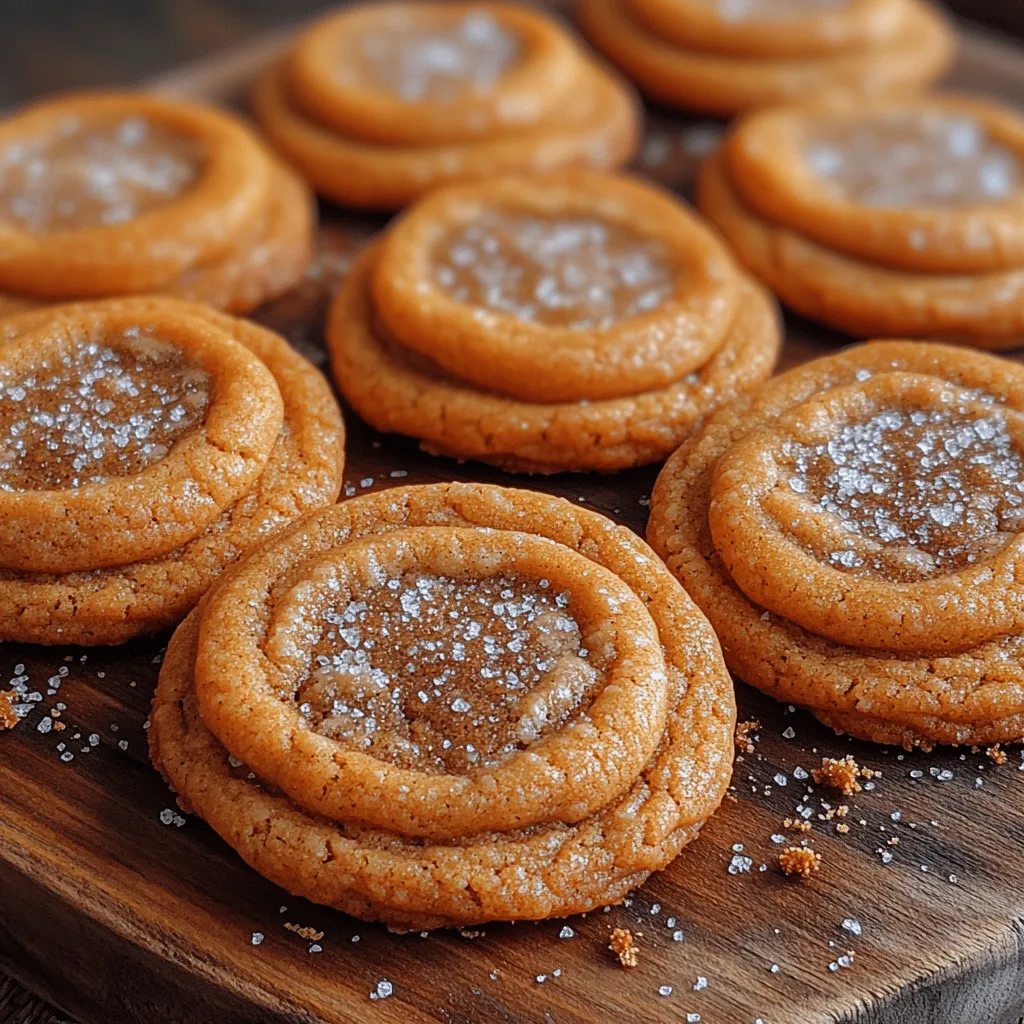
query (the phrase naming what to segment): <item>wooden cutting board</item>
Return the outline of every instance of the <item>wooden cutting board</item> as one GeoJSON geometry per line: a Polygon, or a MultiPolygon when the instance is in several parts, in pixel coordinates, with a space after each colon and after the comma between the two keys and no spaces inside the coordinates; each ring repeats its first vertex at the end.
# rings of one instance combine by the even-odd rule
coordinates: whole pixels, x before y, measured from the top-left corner
{"type": "MultiPolygon", "coordinates": [[[[999,768],[982,753],[902,754],[836,738],[808,717],[739,686],[741,716],[762,722],[756,754],[737,758],[732,799],[679,859],[621,907],[565,921],[487,927],[476,933],[400,937],[290,897],[251,872],[200,820],[178,816],[171,796],[147,760],[144,724],[166,637],[107,651],[0,646],[0,691],[21,675],[41,700],[16,730],[0,736],[0,966],[82,1023],[208,1024],[395,1022],[591,1024],[614,1021],[798,1024],[831,1022],[1005,1024],[1024,1012],[1024,762],[1017,751],[999,768]],[[850,799],[847,835],[825,818],[834,793],[810,790],[805,773],[829,756],[848,754],[882,773],[872,788],[850,799]],[[776,865],[783,820],[807,807],[823,869],[804,885],[781,877],[776,865]],[[625,972],[606,949],[612,927],[629,927],[638,938],[640,965],[625,972]],[[39,722],[56,706],[66,729],[42,733],[39,722]],[[323,937],[305,940],[284,925],[312,928],[323,937]]],[[[483,468],[423,456],[406,440],[377,436],[349,416],[348,494],[389,487],[397,470],[408,483],[459,478],[532,486],[583,502],[643,532],[654,469],[604,476],[516,480],[483,468]]],[[[320,321],[324,297],[362,239],[381,225],[325,210],[322,273],[260,316],[321,362],[320,321]]],[[[685,192],[697,157],[715,138],[718,126],[653,111],[643,170],[685,192]]],[[[284,37],[276,36],[159,82],[162,88],[228,102],[239,101],[253,75],[279,50],[284,37]]],[[[973,34],[966,37],[955,86],[1024,101],[1024,51],[973,34]]],[[[845,341],[793,320],[783,364],[791,365],[845,341]]]]}

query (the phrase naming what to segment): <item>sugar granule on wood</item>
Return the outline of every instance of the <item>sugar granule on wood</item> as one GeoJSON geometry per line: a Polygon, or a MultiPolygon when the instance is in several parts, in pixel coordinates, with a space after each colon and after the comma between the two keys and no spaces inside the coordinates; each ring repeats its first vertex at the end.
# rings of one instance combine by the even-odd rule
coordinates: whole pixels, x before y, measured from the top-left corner
{"type": "Polygon", "coordinates": [[[755,751],[755,744],[756,734],[761,727],[760,721],[752,719],[747,721],[738,723],[736,727],[734,736],[736,748],[741,752],[745,754],[753,754],[755,751]]]}
{"type": "Polygon", "coordinates": [[[312,941],[320,941],[323,937],[324,933],[308,926],[303,926],[290,922],[285,922],[284,928],[304,939],[312,941]]]}
{"type": "Polygon", "coordinates": [[[821,855],[806,847],[790,847],[780,853],[779,858],[779,865],[784,874],[788,876],[798,876],[804,879],[809,878],[811,874],[819,870],[821,862],[821,855]]]}
{"type": "Polygon", "coordinates": [[[823,758],[821,767],[812,769],[812,776],[816,783],[830,786],[837,789],[845,795],[852,795],[862,790],[857,778],[871,778],[875,773],[868,769],[861,769],[852,756],[848,755],[842,759],[828,758],[823,758]]]}
{"type": "Polygon", "coordinates": [[[19,723],[20,719],[14,708],[14,703],[18,698],[18,693],[14,690],[0,691],[0,731],[8,729],[12,729],[19,723]]]}
{"type": "Polygon", "coordinates": [[[610,938],[609,949],[616,954],[623,968],[635,968],[638,963],[638,949],[634,941],[633,935],[629,929],[615,928],[611,933],[610,938]]]}

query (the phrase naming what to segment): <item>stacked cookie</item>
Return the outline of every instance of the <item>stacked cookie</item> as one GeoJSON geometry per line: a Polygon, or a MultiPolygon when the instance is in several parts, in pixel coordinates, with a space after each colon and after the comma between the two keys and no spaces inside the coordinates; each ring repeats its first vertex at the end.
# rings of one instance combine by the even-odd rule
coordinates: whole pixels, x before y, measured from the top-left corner
{"type": "Polygon", "coordinates": [[[260,873],[297,895],[403,930],[568,915],[617,901],[674,858],[720,803],[730,776],[735,714],[730,680],[711,627],[651,550],[630,531],[558,498],[482,485],[445,484],[379,492],[309,515],[225,577],[174,635],[163,664],[148,732],[154,762],[178,792],[182,806],[199,814],[260,873]]]}
{"type": "Polygon", "coordinates": [[[208,107],[140,94],[96,94],[64,96],[34,104],[0,123],[0,314],[44,302],[158,292],[236,312],[247,311],[300,281],[312,253],[316,216],[308,187],[276,159],[240,120],[208,107]]]}
{"type": "Polygon", "coordinates": [[[794,310],[852,334],[946,338],[992,349],[1020,346],[1024,333],[1024,118],[989,102],[936,95],[925,99],[854,104],[824,101],[756,113],[738,125],[719,154],[703,168],[698,200],[702,212],[720,228],[739,260],[794,310]]]}
{"type": "Polygon", "coordinates": [[[673,451],[710,411],[768,377],[781,342],[777,314],[770,297],[738,271],[718,239],[673,197],[639,181],[595,172],[565,171],[544,177],[503,179],[440,189],[410,209],[382,240],[366,250],[330,307],[326,332],[336,384],[357,412],[375,428],[419,438],[426,451],[492,463],[514,472],[611,471],[655,461],[673,451]]]}
{"type": "Polygon", "coordinates": [[[317,23],[261,81],[254,99],[255,113],[272,144],[324,196],[342,204],[384,210],[398,209],[440,184],[513,172],[541,172],[564,166],[616,167],[630,158],[639,135],[639,110],[631,90],[593,61],[557,22],[530,9],[507,4],[391,2],[349,8],[317,23]]]}
{"type": "Polygon", "coordinates": [[[579,9],[580,25],[596,47],[627,73],[650,98],[678,107],[724,116],[829,93],[880,97],[925,88],[947,71],[955,49],[953,32],[934,8],[917,0],[697,0],[582,0],[579,9]]]}
{"type": "Polygon", "coordinates": [[[1024,736],[1024,672],[1021,668],[1024,600],[1020,569],[1024,550],[1024,367],[995,357],[924,342],[874,342],[801,366],[774,379],[757,395],[719,413],[666,463],[652,498],[649,539],[712,622],[732,672],[780,700],[804,706],[837,731],[888,744],[915,746],[1017,742],[1024,736]]]}
{"type": "Polygon", "coordinates": [[[178,623],[225,568],[302,513],[335,501],[341,484],[343,430],[339,411],[324,378],[281,338],[267,330],[198,305],[167,298],[136,298],[56,306],[7,317],[0,331],[0,640],[55,644],[113,644],[178,623]]]}

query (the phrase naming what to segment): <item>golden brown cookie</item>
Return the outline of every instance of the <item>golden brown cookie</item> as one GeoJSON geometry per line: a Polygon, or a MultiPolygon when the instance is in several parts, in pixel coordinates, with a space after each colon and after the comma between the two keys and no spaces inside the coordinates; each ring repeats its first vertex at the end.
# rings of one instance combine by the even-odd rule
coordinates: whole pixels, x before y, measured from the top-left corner
{"type": "Polygon", "coordinates": [[[628,8],[628,0],[582,0],[578,12],[581,28],[598,49],[629,76],[650,98],[678,107],[725,116],[825,94],[884,97],[925,88],[947,71],[954,53],[954,36],[943,18],[931,7],[915,0],[890,36],[861,46],[817,56],[791,57],[738,57],[733,54],[674,45],[643,25],[628,8]]]}
{"type": "Polygon", "coordinates": [[[616,398],[664,387],[706,364],[721,346],[736,314],[738,279],[733,262],[717,238],[674,197],[636,179],[590,171],[565,171],[533,179],[506,178],[441,189],[413,206],[384,237],[373,269],[371,288],[375,312],[384,328],[401,344],[467,382],[523,401],[552,402],[616,398]]]}
{"type": "Polygon", "coordinates": [[[134,93],[82,93],[41,101],[0,122],[0,289],[14,301],[62,300],[173,290],[237,309],[293,284],[301,276],[313,245],[309,195],[304,185],[277,166],[253,132],[230,115],[197,104],[134,93]]]}
{"type": "Polygon", "coordinates": [[[725,0],[627,0],[628,9],[638,21],[664,40],[681,48],[749,58],[820,58],[828,54],[874,43],[884,43],[900,30],[913,8],[904,0],[848,0],[840,4],[811,0],[725,0]]]}
{"type": "Polygon", "coordinates": [[[325,328],[333,375],[341,392],[357,412],[376,429],[418,437],[425,451],[491,463],[514,472],[553,473],[568,470],[612,471],[655,461],[676,448],[712,410],[761,382],[772,372],[780,342],[780,326],[771,300],[756,286],[742,278],[736,316],[721,347],[702,368],[659,390],[602,400],[543,404],[520,401],[477,389],[452,377],[401,346],[376,323],[369,287],[378,246],[364,252],[332,303],[325,328]]]}
{"type": "Polygon", "coordinates": [[[829,248],[867,262],[915,272],[965,274],[1021,268],[1024,258],[1024,117],[986,101],[943,95],[898,101],[817,101],[753,114],[729,134],[725,158],[730,178],[742,196],[765,218],[829,248]]]}
{"type": "Polygon", "coordinates": [[[462,2],[450,3],[391,3],[354,6],[320,20],[298,40],[286,60],[292,101],[310,117],[339,135],[383,144],[431,146],[470,142],[500,133],[558,121],[560,107],[580,83],[581,62],[576,44],[556,20],[516,4],[462,2]]]}
{"type": "MultiPolygon", "coordinates": [[[[192,532],[184,542],[176,532],[145,561],[123,556],[119,563],[75,571],[32,572],[0,568],[0,639],[51,644],[74,643],[84,645],[119,643],[138,635],[156,632],[179,621],[226,567],[304,512],[334,501],[341,484],[343,434],[339,411],[324,378],[280,338],[264,328],[177,300],[140,298],[56,307],[5,320],[2,329],[9,334],[21,323],[96,324],[135,318],[140,329],[154,327],[157,342],[168,344],[159,331],[169,312],[204,322],[211,334],[224,334],[254,357],[272,379],[277,402],[283,403],[283,420],[261,472],[208,526],[192,532]]],[[[159,378],[150,379],[147,362],[114,367],[97,328],[97,342],[83,347],[78,373],[93,380],[74,433],[52,436],[61,424],[39,416],[29,430],[35,453],[50,438],[64,464],[97,452],[96,442],[117,448],[118,455],[107,469],[113,474],[129,470],[145,451],[160,466],[150,419],[138,420],[137,403],[96,394],[105,379],[114,379],[144,394],[159,378]]],[[[127,548],[132,535],[104,529],[91,538],[103,553],[127,548]]],[[[169,422],[180,415],[191,433],[204,429],[208,419],[196,420],[183,400],[163,407],[169,422]]],[[[252,389],[241,398],[249,408],[246,418],[259,423],[266,415],[252,389]]],[[[174,388],[204,395],[208,385],[176,375],[174,388]]],[[[17,472],[23,464],[8,436],[3,458],[17,472]]],[[[60,375],[54,374],[55,388],[42,396],[48,399],[60,394],[60,375]]],[[[14,491],[4,496],[15,508],[24,492],[14,491]]],[[[199,492],[183,474],[180,481],[185,493],[199,492]]],[[[7,393],[24,386],[13,379],[3,382],[7,393]]],[[[22,403],[33,396],[28,387],[22,403]]]]}
{"type": "Polygon", "coordinates": [[[1004,349],[1020,346],[1024,332],[1024,268],[983,274],[940,275],[901,271],[864,262],[826,248],[797,233],[771,223],[752,209],[731,182],[721,153],[702,166],[698,184],[698,203],[701,213],[720,230],[739,262],[796,312],[856,336],[891,335],[955,339],[979,348],[1004,349]]]}
{"type": "Polygon", "coordinates": [[[254,110],[262,128],[274,147],[324,196],[340,204],[382,210],[398,209],[439,186],[462,180],[477,180],[517,172],[541,173],[564,167],[614,168],[628,161],[639,140],[639,105],[630,91],[603,69],[587,60],[581,71],[581,82],[561,110],[559,122],[511,133],[501,133],[465,143],[433,146],[385,145],[336,134],[309,117],[289,97],[284,66],[273,68],[262,77],[254,96],[254,110]]]}
{"type": "Polygon", "coordinates": [[[1024,453],[1015,424],[1024,390],[1022,369],[997,358],[932,344],[874,341],[816,361],[777,377],[757,393],[720,412],[667,462],[653,493],[648,538],[714,625],[731,671],[776,698],[805,706],[836,728],[885,741],[964,742],[1013,730],[1024,710],[1021,633],[1012,609],[1021,602],[1011,564],[1023,542],[1019,508],[1024,507],[1024,453]],[[757,450],[774,486],[768,494],[746,458],[757,450]],[[751,508],[771,537],[751,543],[751,508]],[[745,483],[736,476],[745,464],[749,475],[745,483]],[[858,612],[842,607],[848,596],[858,612]],[[745,491],[752,502],[735,501],[745,491]]]}
{"type": "Polygon", "coordinates": [[[5,319],[0,338],[0,567],[45,573],[90,570],[149,558],[180,546],[210,527],[262,475],[283,422],[279,389],[269,369],[225,330],[185,306],[145,299],[30,312],[5,319]]]}
{"type": "MultiPolygon", "coordinates": [[[[402,930],[560,916],[617,901],[676,855],[720,803],[729,779],[735,713],[730,682],[708,624],[644,544],[624,528],[554,497],[481,485],[448,484],[381,492],[344,503],[303,520],[263,552],[271,559],[289,550],[287,564],[262,566],[302,606],[302,616],[328,617],[328,644],[302,678],[291,676],[276,699],[292,706],[310,681],[322,689],[326,679],[346,689],[346,698],[310,697],[304,743],[328,727],[353,757],[376,758],[386,798],[366,807],[390,826],[385,828],[309,815],[239,762],[205,725],[196,696],[196,667],[208,638],[220,628],[206,619],[219,590],[176,632],[164,662],[151,718],[150,741],[154,761],[188,807],[202,816],[257,870],[293,893],[402,930]],[[508,565],[468,567],[459,557],[450,577],[421,573],[393,589],[385,572],[358,601],[327,601],[300,593],[308,574],[346,552],[436,533],[449,550],[453,534],[466,546],[521,545],[523,533],[574,568],[586,562],[617,578],[630,606],[659,637],[667,674],[660,682],[667,697],[664,726],[654,726],[654,753],[620,793],[589,814],[491,832],[458,832],[457,822],[474,820],[471,808],[488,794],[488,776],[514,775],[525,753],[551,739],[548,748],[596,730],[589,720],[595,702],[604,696],[600,678],[561,707],[531,697],[549,679],[552,632],[538,626],[554,603],[565,622],[555,649],[580,663],[600,656],[579,650],[575,579],[573,593],[553,594],[532,576],[507,575],[508,565]],[[407,683],[390,647],[367,643],[360,629],[371,618],[394,635],[425,638],[455,653],[462,643],[469,668],[425,686],[425,671],[407,683]],[[365,664],[368,675],[394,673],[400,712],[387,712],[371,682],[356,693],[345,664],[365,664]],[[470,627],[498,616],[524,625],[512,634],[514,650],[483,648],[470,627]],[[409,816],[446,823],[454,837],[443,843],[404,835],[393,823],[409,816]],[[463,780],[449,803],[434,801],[423,765],[450,761],[452,781],[463,780]],[[403,763],[416,766],[425,800],[406,800],[393,787],[403,763]],[[489,665],[515,664],[520,686],[471,671],[480,657],[489,665]],[[452,624],[431,612],[461,604],[478,609],[452,624]],[[523,711],[538,727],[505,744],[508,723],[522,723],[523,711]],[[382,720],[372,731],[364,727],[368,712],[382,720]],[[421,742],[404,742],[406,725],[421,742]]],[[[609,785],[600,771],[578,795],[609,785]]],[[[282,744],[277,768],[292,757],[282,744]]],[[[354,770],[339,757],[338,772],[354,770]]],[[[412,658],[431,660],[423,647],[412,658]]]]}

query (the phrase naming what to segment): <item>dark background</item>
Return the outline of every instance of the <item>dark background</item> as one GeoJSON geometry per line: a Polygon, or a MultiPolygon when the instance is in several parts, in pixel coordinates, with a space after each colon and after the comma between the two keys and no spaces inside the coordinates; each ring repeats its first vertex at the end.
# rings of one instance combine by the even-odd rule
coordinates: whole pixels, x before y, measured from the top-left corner
{"type": "MultiPolygon", "coordinates": [[[[256,33],[334,6],[321,0],[0,0],[0,107],[11,105],[34,95],[72,86],[131,82],[174,65],[238,43],[256,33]]],[[[948,5],[966,17],[1024,38],[1024,0],[954,0],[948,5]]]]}

